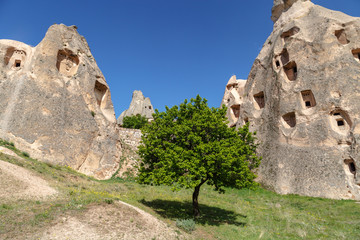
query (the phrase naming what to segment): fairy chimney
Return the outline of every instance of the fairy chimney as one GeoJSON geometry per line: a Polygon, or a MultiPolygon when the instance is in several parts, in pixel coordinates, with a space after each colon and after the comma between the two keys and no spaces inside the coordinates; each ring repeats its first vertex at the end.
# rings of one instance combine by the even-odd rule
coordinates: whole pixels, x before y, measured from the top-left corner
{"type": "Polygon", "coordinates": [[[258,149],[263,158],[258,174],[260,183],[281,194],[294,194],[341,199],[360,199],[360,51],[360,19],[336,11],[332,11],[307,1],[275,1],[273,10],[274,28],[253,65],[244,88],[244,97],[240,106],[239,118],[236,125],[241,126],[249,120],[251,130],[256,131],[260,145],[258,149]],[[274,14],[278,2],[282,5],[280,14],[274,14]]]}
{"type": "Polygon", "coordinates": [[[51,26],[43,39],[35,48],[23,43],[11,40],[0,40],[0,137],[14,142],[18,148],[28,152],[33,157],[43,161],[69,166],[76,170],[99,179],[109,178],[119,167],[121,149],[113,106],[109,88],[91,53],[85,38],[78,34],[75,26],[66,26],[62,24],[51,26]]]}

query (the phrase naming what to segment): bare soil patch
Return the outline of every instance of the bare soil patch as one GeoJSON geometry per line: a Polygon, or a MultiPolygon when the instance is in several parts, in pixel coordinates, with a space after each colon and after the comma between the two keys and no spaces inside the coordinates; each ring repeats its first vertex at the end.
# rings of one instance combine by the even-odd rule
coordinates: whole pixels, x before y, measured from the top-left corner
{"type": "Polygon", "coordinates": [[[33,173],[23,168],[13,164],[0,160],[0,199],[5,200],[12,199],[10,200],[21,199],[44,199],[57,194],[57,192],[54,188],[50,187],[48,183],[44,180],[33,173]]]}
{"type": "Polygon", "coordinates": [[[95,204],[88,206],[84,212],[58,219],[55,225],[44,231],[43,236],[39,239],[46,240],[61,240],[65,239],[74,240],[86,240],[90,239],[97,240],[124,239],[129,240],[158,239],[156,240],[167,239],[181,239],[185,236],[182,237],[172,229],[162,222],[153,216],[135,207],[120,201],[117,201],[111,204],[95,204]]]}

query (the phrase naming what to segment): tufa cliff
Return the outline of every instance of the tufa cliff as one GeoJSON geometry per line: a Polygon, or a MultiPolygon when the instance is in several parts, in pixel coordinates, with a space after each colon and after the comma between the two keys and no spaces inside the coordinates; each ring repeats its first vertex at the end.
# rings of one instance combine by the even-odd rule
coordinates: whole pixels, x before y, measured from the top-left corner
{"type": "Polygon", "coordinates": [[[155,113],[153,107],[149,98],[147,97],[145,98],[140,90],[135,90],[132,95],[132,100],[128,109],[122,112],[118,118],[116,122],[122,126],[124,117],[129,116],[134,116],[138,114],[139,114],[146,117],[147,119],[151,120],[153,119],[152,114],[155,113]]]}
{"type": "Polygon", "coordinates": [[[246,83],[246,80],[235,79],[237,78],[234,74],[229,80],[226,86],[224,96],[222,101],[221,106],[225,105],[227,108],[227,115],[229,122],[229,126],[231,127],[235,126],[239,118],[240,110],[240,106],[243,102],[244,91],[244,87],[246,83]]]}
{"type": "Polygon", "coordinates": [[[259,172],[259,182],[283,194],[296,194],[341,199],[360,199],[360,178],[359,174],[360,160],[360,32],[360,19],[315,5],[309,1],[275,0],[271,18],[275,21],[273,30],[255,61],[246,82],[235,83],[235,77],[226,87],[223,103],[229,102],[230,109],[228,116],[232,124],[237,119],[236,126],[240,126],[249,121],[251,130],[256,131],[260,144],[259,151],[263,157],[259,172]]]}
{"type": "Polygon", "coordinates": [[[35,48],[20,42],[9,40],[0,40],[0,91],[1,95],[0,104],[0,137],[14,142],[21,149],[30,153],[30,155],[41,160],[57,164],[67,165],[83,173],[102,179],[108,178],[118,169],[121,149],[115,115],[108,86],[92,55],[85,39],[77,33],[76,26],[68,27],[62,24],[51,26],[43,39],[35,48]]]}

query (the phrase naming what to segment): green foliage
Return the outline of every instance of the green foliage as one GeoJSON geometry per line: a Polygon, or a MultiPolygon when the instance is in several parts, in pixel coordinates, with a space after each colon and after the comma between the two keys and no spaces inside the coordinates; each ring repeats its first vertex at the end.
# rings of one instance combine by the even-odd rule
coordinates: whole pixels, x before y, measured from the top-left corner
{"type": "Polygon", "coordinates": [[[113,204],[114,202],[114,200],[112,199],[105,199],[104,202],[108,204],[113,204]]]}
{"type": "Polygon", "coordinates": [[[148,124],[148,120],[146,117],[139,114],[138,114],[134,116],[128,116],[124,117],[123,122],[123,127],[125,128],[140,129],[144,127],[144,126],[148,124]]]}
{"type": "Polygon", "coordinates": [[[94,116],[96,115],[94,111],[91,111],[91,112],[92,117],[96,117],[94,116]]]}
{"type": "Polygon", "coordinates": [[[176,226],[181,229],[182,229],[187,232],[190,233],[195,230],[195,221],[192,219],[177,219],[176,222],[176,226]]]}
{"type": "Polygon", "coordinates": [[[261,159],[256,155],[256,147],[254,134],[250,133],[247,125],[237,130],[226,125],[226,108],[209,108],[206,100],[197,95],[196,99],[186,100],[179,107],[175,106],[171,108],[166,107],[166,112],[155,111],[153,124],[146,125],[142,130],[142,139],[143,145],[139,146],[139,153],[141,160],[139,169],[138,182],[146,184],[171,186],[174,191],[183,188],[193,188],[196,202],[200,186],[204,183],[214,186],[215,190],[221,193],[225,191],[224,187],[245,188],[251,188],[257,185],[253,180],[257,177],[252,170],[258,167],[261,159]]]}
{"type": "Polygon", "coordinates": [[[30,157],[29,153],[23,151],[21,154],[22,154],[22,156],[26,157],[30,157]]]}
{"type": "Polygon", "coordinates": [[[12,142],[7,141],[2,139],[0,139],[0,145],[12,150],[13,150],[17,149],[15,148],[15,144],[12,142]]]}

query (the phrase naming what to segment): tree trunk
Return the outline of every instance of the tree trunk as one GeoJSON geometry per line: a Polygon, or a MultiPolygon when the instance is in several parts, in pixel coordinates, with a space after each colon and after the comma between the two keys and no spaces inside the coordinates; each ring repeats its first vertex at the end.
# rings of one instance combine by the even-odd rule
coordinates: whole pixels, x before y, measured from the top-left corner
{"type": "Polygon", "coordinates": [[[198,198],[199,192],[201,185],[200,183],[199,185],[195,187],[193,194],[193,211],[194,217],[198,217],[200,216],[200,212],[198,204],[198,198]]]}

